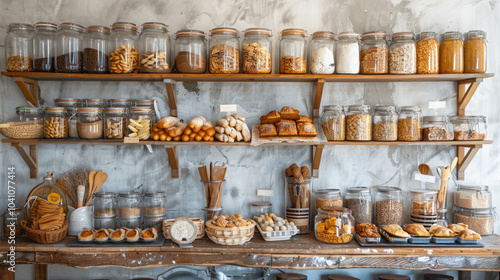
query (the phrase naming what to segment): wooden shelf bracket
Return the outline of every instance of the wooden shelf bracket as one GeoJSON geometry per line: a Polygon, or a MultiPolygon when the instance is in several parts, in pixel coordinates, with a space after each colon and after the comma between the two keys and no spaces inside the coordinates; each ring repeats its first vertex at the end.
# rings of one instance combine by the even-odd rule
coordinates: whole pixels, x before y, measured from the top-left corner
{"type": "Polygon", "coordinates": [[[166,149],[169,161],[171,168],[172,178],[179,178],[179,163],[177,154],[175,146],[166,146],[166,149]]]}
{"type": "Polygon", "coordinates": [[[170,111],[170,116],[174,116],[176,117],[178,116],[177,105],[177,98],[176,89],[173,87],[176,85],[176,81],[169,79],[164,79],[163,81],[166,87],[167,95],[169,103],[170,111]]]}
{"type": "Polygon", "coordinates": [[[315,90],[313,105],[313,118],[318,118],[320,115],[320,109],[323,92],[324,85],[325,83],[325,79],[319,79],[314,82],[314,92],[315,90]]]}
{"type": "Polygon", "coordinates": [[[313,146],[313,155],[312,170],[313,168],[312,175],[313,177],[318,178],[319,176],[319,167],[320,167],[323,150],[325,146],[326,145],[317,145],[313,146]]]}
{"type": "Polygon", "coordinates": [[[39,106],[39,96],[38,85],[38,81],[22,77],[13,77],[13,79],[19,87],[25,98],[32,106],[39,106]]]}
{"type": "Polygon", "coordinates": [[[38,170],[37,151],[37,144],[29,145],[29,154],[20,143],[13,143],[10,145],[14,146],[23,159],[30,169],[30,178],[35,180],[38,176],[38,170]]]}
{"type": "Polygon", "coordinates": [[[479,85],[483,80],[482,78],[473,78],[475,79],[470,79],[457,82],[457,115],[462,116],[460,115],[465,115],[465,110],[468,104],[475,92],[479,85]]]}
{"type": "Polygon", "coordinates": [[[470,145],[466,146],[457,146],[457,155],[458,159],[457,168],[457,180],[464,180],[465,178],[465,171],[475,156],[482,147],[484,145],[470,145]],[[467,154],[465,150],[465,149],[468,148],[467,154]]]}

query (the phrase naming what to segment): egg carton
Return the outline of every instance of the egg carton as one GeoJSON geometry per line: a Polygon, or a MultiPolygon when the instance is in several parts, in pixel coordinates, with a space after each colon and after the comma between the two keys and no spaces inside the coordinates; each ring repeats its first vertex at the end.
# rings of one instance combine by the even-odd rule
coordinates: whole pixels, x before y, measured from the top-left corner
{"type": "Polygon", "coordinates": [[[293,236],[299,233],[299,229],[292,230],[278,231],[263,231],[259,225],[257,225],[257,227],[261,235],[265,241],[279,241],[288,240],[293,236]]]}

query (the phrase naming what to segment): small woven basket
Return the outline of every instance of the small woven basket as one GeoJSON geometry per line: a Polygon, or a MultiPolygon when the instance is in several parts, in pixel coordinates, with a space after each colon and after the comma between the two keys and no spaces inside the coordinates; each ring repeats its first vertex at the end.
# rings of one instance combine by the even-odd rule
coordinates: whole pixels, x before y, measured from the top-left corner
{"type": "Polygon", "coordinates": [[[34,121],[30,122],[14,123],[7,127],[0,127],[0,133],[6,137],[13,139],[36,139],[43,138],[44,134],[44,126],[43,122],[34,121]]]}
{"type": "Polygon", "coordinates": [[[206,221],[206,231],[207,235],[214,243],[222,245],[242,245],[249,241],[253,237],[256,223],[248,218],[244,220],[251,222],[251,224],[247,226],[226,228],[220,227],[213,224],[212,220],[206,221]]]}
{"type": "Polygon", "coordinates": [[[201,218],[189,218],[179,217],[181,218],[173,219],[168,219],[163,221],[163,233],[165,238],[167,239],[171,239],[169,231],[169,229],[174,222],[178,219],[188,219],[192,221],[197,227],[198,229],[198,234],[196,238],[197,239],[204,237],[205,231],[205,227],[204,220],[201,218]]]}
{"type": "Polygon", "coordinates": [[[48,244],[55,243],[59,242],[65,238],[67,234],[68,226],[69,225],[67,221],[65,221],[61,229],[48,231],[49,230],[35,230],[28,226],[28,222],[22,219],[21,224],[25,231],[28,238],[37,243],[48,244]]]}

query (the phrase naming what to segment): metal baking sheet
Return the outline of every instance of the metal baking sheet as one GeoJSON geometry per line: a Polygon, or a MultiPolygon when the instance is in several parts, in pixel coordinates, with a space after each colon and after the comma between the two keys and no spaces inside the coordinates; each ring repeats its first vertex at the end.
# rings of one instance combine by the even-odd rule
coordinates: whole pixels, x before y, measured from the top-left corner
{"type": "Polygon", "coordinates": [[[162,246],[165,240],[163,234],[159,234],[157,240],[150,242],[139,241],[137,242],[125,242],[127,241],[115,243],[110,241],[105,243],[91,242],[81,242],[76,238],[70,241],[67,245],[69,247],[158,247],[162,246]]]}
{"type": "Polygon", "coordinates": [[[380,242],[381,243],[368,243],[370,244],[360,243],[356,238],[356,240],[361,247],[387,247],[385,248],[392,247],[430,247],[428,248],[437,247],[484,247],[484,245],[480,243],[474,244],[461,244],[457,243],[449,244],[441,244],[429,243],[425,244],[419,243],[390,243],[384,238],[382,238],[380,242]]]}

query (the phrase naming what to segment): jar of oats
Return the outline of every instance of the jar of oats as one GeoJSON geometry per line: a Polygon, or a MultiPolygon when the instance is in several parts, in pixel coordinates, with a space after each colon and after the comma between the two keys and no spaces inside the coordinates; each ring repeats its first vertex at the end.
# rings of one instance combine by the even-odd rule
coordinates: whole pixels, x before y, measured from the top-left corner
{"type": "Polygon", "coordinates": [[[373,121],[372,128],[372,140],[377,141],[397,141],[398,135],[398,125],[397,123],[398,117],[395,106],[375,106],[375,111],[372,117],[373,121]]]}
{"type": "Polygon", "coordinates": [[[424,116],[423,118],[422,133],[422,137],[424,141],[449,141],[454,139],[453,130],[453,126],[450,122],[448,116],[444,116],[424,116]]]}
{"type": "Polygon", "coordinates": [[[467,224],[469,229],[473,230],[481,235],[489,235],[493,233],[494,223],[497,219],[496,213],[494,208],[482,209],[468,209],[456,206],[453,207],[454,219],[455,223],[462,223],[467,224]]]}
{"type": "Polygon", "coordinates": [[[486,32],[479,30],[473,30],[468,32],[466,36],[467,38],[464,45],[464,73],[486,73],[486,60],[487,55],[486,53],[487,49],[486,38],[486,32]]]}
{"type": "Polygon", "coordinates": [[[350,105],[348,109],[346,120],[346,140],[357,141],[370,141],[372,136],[371,129],[371,122],[370,105],[350,105]]]}
{"type": "Polygon", "coordinates": [[[379,187],[376,194],[376,205],[375,210],[376,226],[382,226],[392,224],[402,225],[403,219],[402,189],[395,187],[387,187],[379,187]]]}
{"type": "Polygon", "coordinates": [[[272,70],[272,32],[270,29],[262,28],[250,28],[245,30],[245,33],[242,48],[242,72],[249,74],[269,74],[272,70]]]}
{"type": "Polygon", "coordinates": [[[387,37],[386,33],[382,32],[366,32],[368,33],[363,33],[361,38],[362,44],[360,55],[360,74],[388,74],[388,64],[389,50],[386,36],[387,37]]]}
{"type": "Polygon", "coordinates": [[[454,138],[456,140],[482,140],[486,139],[487,131],[487,124],[485,116],[455,116],[450,119],[453,124],[454,138]]]}
{"type": "Polygon", "coordinates": [[[285,74],[305,74],[307,71],[306,48],[306,43],[307,31],[303,29],[294,28],[284,29],[281,33],[280,48],[280,73],[285,74]]]}
{"type": "Polygon", "coordinates": [[[459,32],[447,32],[443,34],[443,40],[440,45],[439,54],[439,69],[441,74],[455,74],[464,72],[464,48],[462,38],[462,34],[459,32]]]}
{"type": "Polygon", "coordinates": [[[415,37],[413,33],[409,32],[400,32],[392,35],[392,42],[390,47],[389,62],[389,70],[390,74],[416,74],[416,52],[415,37]]]}
{"type": "Polygon", "coordinates": [[[345,140],[345,114],[344,107],[339,105],[329,105],[323,107],[323,113],[321,117],[322,127],[325,136],[328,141],[341,141],[345,140]]]}
{"type": "Polygon", "coordinates": [[[216,28],[210,31],[211,37],[209,41],[209,72],[215,74],[224,74],[239,73],[240,65],[239,58],[240,60],[240,49],[238,33],[236,29],[227,27],[219,27],[221,28],[216,28]]]}
{"type": "Polygon", "coordinates": [[[485,209],[490,208],[492,204],[492,200],[491,193],[488,186],[458,185],[458,186],[454,194],[454,205],[464,208],[485,209]]]}
{"type": "Polygon", "coordinates": [[[416,51],[417,74],[439,74],[439,44],[437,38],[437,33],[433,32],[422,32],[417,36],[416,51]]]}
{"type": "Polygon", "coordinates": [[[398,118],[398,141],[421,141],[422,139],[421,127],[422,119],[422,114],[419,106],[402,106],[398,118]]]}
{"type": "Polygon", "coordinates": [[[51,108],[45,108],[44,129],[44,137],[50,139],[55,139],[68,138],[68,128],[67,109],[60,107],[55,107],[51,108]]]}

